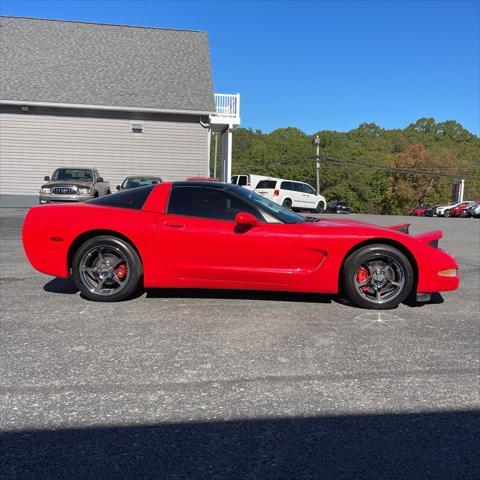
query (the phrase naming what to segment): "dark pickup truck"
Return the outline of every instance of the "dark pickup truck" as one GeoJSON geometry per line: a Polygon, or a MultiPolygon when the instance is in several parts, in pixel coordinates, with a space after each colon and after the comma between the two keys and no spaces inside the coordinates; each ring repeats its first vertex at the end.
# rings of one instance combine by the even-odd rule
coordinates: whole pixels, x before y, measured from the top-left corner
{"type": "Polygon", "coordinates": [[[50,179],[49,175],[44,177],[45,182],[40,189],[39,196],[39,203],[44,204],[56,202],[79,202],[84,201],[111,193],[109,182],[105,182],[99,174],[98,169],[64,167],[56,169],[50,179]]]}

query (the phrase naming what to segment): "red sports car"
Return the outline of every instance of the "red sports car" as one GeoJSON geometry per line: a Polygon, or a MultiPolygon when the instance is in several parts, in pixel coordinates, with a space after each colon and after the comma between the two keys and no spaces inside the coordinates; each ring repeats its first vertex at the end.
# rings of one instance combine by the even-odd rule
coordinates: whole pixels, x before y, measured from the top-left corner
{"type": "Polygon", "coordinates": [[[475,202],[471,201],[467,201],[460,204],[455,207],[451,208],[449,212],[449,216],[454,217],[468,217],[468,208],[475,202]]]}
{"type": "Polygon", "coordinates": [[[341,291],[358,306],[377,309],[394,308],[412,294],[425,301],[431,292],[454,290],[459,286],[458,265],[454,258],[438,248],[441,230],[414,236],[408,235],[408,224],[386,228],[346,219],[330,219],[306,218],[239,186],[219,183],[186,181],[153,185],[124,191],[80,204],[61,204],[32,207],[28,212],[23,227],[23,243],[27,256],[34,268],[46,274],[66,278],[71,275],[82,294],[91,300],[114,301],[128,298],[140,287],[171,287],[276,290],[336,294],[341,291]]]}
{"type": "Polygon", "coordinates": [[[431,207],[428,205],[422,205],[415,207],[410,214],[412,216],[422,216],[425,211],[431,207]]]}

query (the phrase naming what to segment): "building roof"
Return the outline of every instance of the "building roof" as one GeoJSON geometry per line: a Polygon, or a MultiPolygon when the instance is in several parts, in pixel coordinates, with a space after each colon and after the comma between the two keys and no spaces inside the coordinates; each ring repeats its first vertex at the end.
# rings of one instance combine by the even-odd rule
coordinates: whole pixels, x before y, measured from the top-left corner
{"type": "Polygon", "coordinates": [[[17,17],[0,17],[0,47],[1,51],[0,100],[38,103],[114,107],[181,112],[210,113],[215,112],[208,41],[206,32],[51,20],[17,17]]]}

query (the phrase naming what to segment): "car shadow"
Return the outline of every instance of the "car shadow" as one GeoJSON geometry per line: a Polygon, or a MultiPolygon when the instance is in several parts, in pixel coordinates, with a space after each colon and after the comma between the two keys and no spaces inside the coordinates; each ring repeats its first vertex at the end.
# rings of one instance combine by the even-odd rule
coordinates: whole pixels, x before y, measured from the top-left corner
{"type": "Polygon", "coordinates": [[[68,294],[74,294],[78,293],[78,289],[74,283],[70,278],[67,279],[56,277],[55,278],[46,283],[43,287],[44,291],[51,293],[68,294]]]}
{"type": "Polygon", "coordinates": [[[356,479],[464,480],[478,478],[479,450],[475,437],[480,427],[479,410],[457,410],[436,412],[334,415],[328,416],[261,418],[224,421],[193,421],[166,423],[154,422],[150,424],[37,429],[0,432],[2,450],[1,479],[146,479],[233,479],[237,480],[356,479]]]}
{"type": "Polygon", "coordinates": [[[416,297],[412,297],[408,299],[403,303],[408,306],[414,308],[422,307],[426,305],[431,305],[440,304],[444,303],[444,299],[442,295],[441,294],[437,292],[438,293],[433,293],[431,294],[431,298],[429,301],[425,302],[419,302],[414,298],[416,297]]]}
{"type": "MultiPolygon", "coordinates": [[[[149,288],[147,289],[139,289],[130,297],[123,301],[129,301],[137,299],[146,293],[147,298],[177,298],[210,299],[253,300],[279,302],[316,303],[321,304],[335,303],[358,309],[360,308],[341,295],[331,295],[315,293],[253,290],[204,289],[182,288],[149,288]]],[[[56,277],[45,284],[43,288],[45,292],[60,294],[77,294],[79,291],[71,278],[66,279],[56,277]]],[[[411,298],[404,302],[408,306],[414,308],[435,304],[440,304],[444,302],[442,295],[438,293],[433,293],[430,302],[417,302],[415,298],[411,298]]],[[[80,296],[85,299],[83,295],[80,296]]]]}
{"type": "Polygon", "coordinates": [[[294,302],[311,303],[330,303],[335,300],[335,296],[322,294],[310,293],[275,291],[251,290],[208,289],[172,288],[163,288],[159,289],[146,289],[147,298],[185,298],[228,299],[234,300],[239,299],[249,300],[294,302]]]}

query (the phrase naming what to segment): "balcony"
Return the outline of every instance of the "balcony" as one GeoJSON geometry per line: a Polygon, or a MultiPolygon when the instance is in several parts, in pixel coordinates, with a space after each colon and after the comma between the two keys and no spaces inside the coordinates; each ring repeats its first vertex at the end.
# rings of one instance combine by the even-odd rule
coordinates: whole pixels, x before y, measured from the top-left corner
{"type": "Polygon", "coordinates": [[[210,117],[211,123],[213,125],[221,125],[228,126],[226,125],[236,126],[240,124],[240,94],[216,94],[214,96],[216,113],[210,117]]]}

